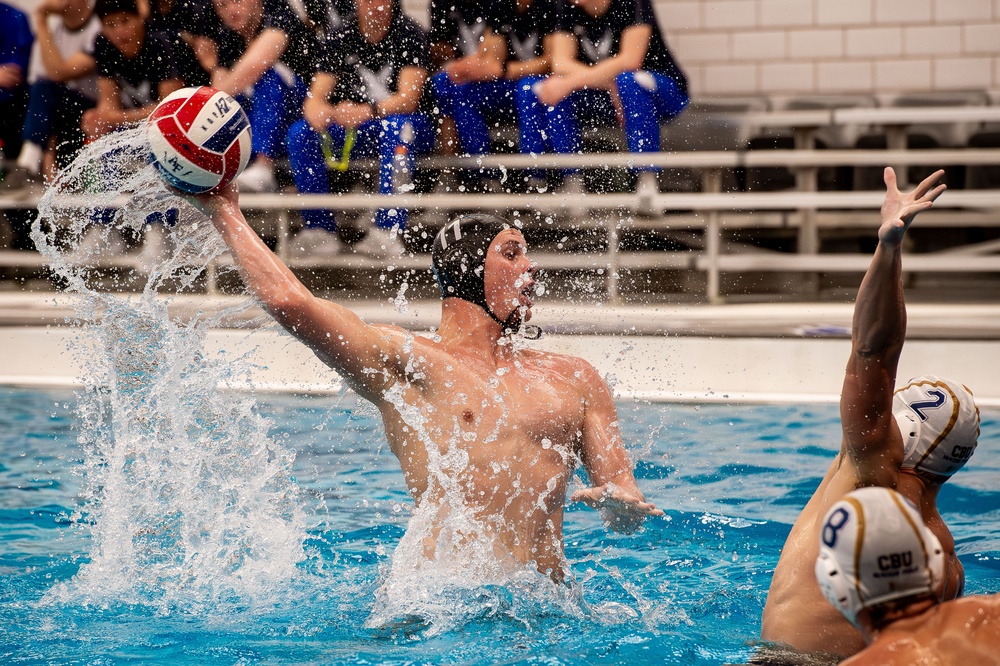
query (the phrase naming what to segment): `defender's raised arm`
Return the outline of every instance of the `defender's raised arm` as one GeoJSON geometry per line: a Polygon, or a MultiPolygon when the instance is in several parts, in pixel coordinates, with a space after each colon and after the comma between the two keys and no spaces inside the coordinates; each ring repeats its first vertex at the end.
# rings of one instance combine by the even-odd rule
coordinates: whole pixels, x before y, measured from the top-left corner
{"type": "Polygon", "coordinates": [[[906,318],[901,265],[901,246],[905,232],[917,214],[930,208],[947,186],[938,183],[944,172],[939,170],[926,179],[911,192],[903,194],[898,190],[894,170],[886,167],[884,176],[887,192],[882,206],[878,246],[857,294],[852,327],[852,349],[847,365],[841,400],[841,416],[844,435],[843,447],[856,466],[863,485],[892,485],[903,457],[902,442],[893,418],[892,401],[898,362],[905,338],[906,318]]]}

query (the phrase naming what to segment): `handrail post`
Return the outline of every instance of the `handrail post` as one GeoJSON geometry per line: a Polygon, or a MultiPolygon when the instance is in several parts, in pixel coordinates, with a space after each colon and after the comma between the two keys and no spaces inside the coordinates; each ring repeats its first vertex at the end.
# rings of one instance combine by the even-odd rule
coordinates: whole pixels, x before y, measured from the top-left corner
{"type": "Polygon", "coordinates": [[[607,276],[606,285],[608,300],[613,305],[621,305],[620,288],[620,276],[619,227],[622,217],[613,215],[607,215],[606,222],[608,239],[607,276]]]}
{"type": "MultiPolygon", "coordinates": [[[[818,254],[820,246],[817,224],[817,210],[812,207],[805,207],[800,210],[800,223],[797,241],[797,250],[799,254],[818,254]]],[[[818,192],[818,166],[796,168],[795,173],[796,187],[798,191],[809,192],[818,192]]],[[[811,128],[796,128],[795,133],[795,149],[800,150],[810,150],[815,148],[815,130],[811,128]]],[[[809,273],[804,275],[800,288],[801,292],[815,295],[819,290],[819,273],[809,273]]]]}
{"type": "Polygon", "coordinates": [[[288,249],[290,230],[289,214],[287,209],[280,209],[278,212],[278,225],[276,247],[276,254],[283,262],[287,262],[288,258],[288,249]]]}
{"type": "Polygon", "coordinates": [[[206,267],[206,294],[212,296],[218,295],[217,272],[217,260],[213,259],[208,264],[206,267]]]}
{"type": "MultiPolygon", "coordinates": [[[[708,212],[705,234],[704,251],[708,260],[706,280],[706,298],[710,304],[721,304],[724,300],[720,294],[720,282],[719,259],[721,244],[721,212],[717,209],[713,209],[708,212]]],[[[703,191],[717,193],[721,191],[721,170],[714,168],[703,171],[703,191]]]]}

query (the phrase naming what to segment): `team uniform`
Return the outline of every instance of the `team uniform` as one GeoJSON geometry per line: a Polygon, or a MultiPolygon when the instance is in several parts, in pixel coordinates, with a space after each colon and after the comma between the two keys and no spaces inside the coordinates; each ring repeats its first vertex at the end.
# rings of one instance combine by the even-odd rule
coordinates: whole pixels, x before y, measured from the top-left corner
{"type": "MultiPolygon", "coordinates": [[[[334,74],[337,82],[330,100],[332,104],[344,101],[373,105],[397,93],[400,71],[407,67],[429,68],[429,52],[426,33],[413,21],[396,10],[389,30],[381,41],[373,44],[365,40],[353,20],[346,20],[344,29],[328,36],[323,45],[318,71],[334,74]]],[[[414,155],[427,154],[433,149],[434,133],[430,120],[423,112],[372,118],[357,128],[352,154],[380,158],[378,192],[383,195],[396,191],[393,172],[393,162],[398,147],[405,146],[407,167],[412,174],[414,155]]],[[[329,183],[324,148],[340,153],[348,136],[345,128],[335,124],[330,126],[325,137],[313,130],[304,119],[293,124],[288,134],[288,149],[296,186],[301,193],[329,193],[329,183]]],[[[302,213],[305,228],[336,229],[333,211],[309,210],[302,213]]],[[[378,209],[375,218],[376,227],[388,229],[405,225],[406,211],[399,209],[378,209]]]]}
{"type": "MultiPolygon", "coordinates": [[[[453,113],[464,152],[471,154],[484,154],[490,152],[490,138],[486,118],[512,117],[516,113],[520,114],[517,104],[517,92],[520,82],[504,78],[493,81],[476,82],[452,86],[453,113]]],[[[525,12],[518,11],[517,2],[509,2],[487,19],[491,28],[505,39],[509,61],[530,61],[543,55],[543,39],[557,28],[556,8],[551,0],[533,0],[525,12]]],[[[541,152],[544,148],[537,139],[538,133],[521,131],[520,148],[522,152],[541,152]]]]}
{"type": "Polygon", "coordinates": [[[173,51],[180,75],[186,86],[210,85],[210,73],[203,69],[190,46],[182,37],[182,33],[188,33],[201,37],[215,39],[220,29],[220,23],[209,0],[174,0],[166,13],[160,13],[161,5],[155,0],[151,3],[151,12],[146,24],[151,30],[165,34],[171,39],[173,51]]]}
{"type": "MultiPolygon", "coordinates": [[[[689,102],[686,78],[672,57],[664,41],[649,0],[612,0],[606,13],[598,17],[593,17],[565,0],[556,0],[559,4],[559,30],[575,36],[578,44],[578,61],[592,66],[619,53],[622,33],[632,26],[649,25],[653,29],[641,70],[619,74],[615,81],[624,112],[624,128],[629,149],[633,152],[656,152],[660,149],[659,120],[676,117],[689,102]]],[[[582,150],[581,122],[605,125],[615,123],[615,111],[611,96],[604,90],[577,90],[550,110],[541,104],[534,93],[534,82],[529,81],[519,88],[522,119],[533,133],[532,145],[543,146],[559,153],[576,153],[582,150]]]]}
{"type": "MultiPolygon", "coordinates": [[[[247,111],[252,131],[252,149],[255,154],[262,154],[272,159],[282,157],[285,152],[284,140],[290,125],[301,117],[302,105],[306,95],[308,83],[314,73],[318,47],[314,33],[307,28],[284,0],[263,0],[263,18],[257,34],[269,29],[279,30],[287,36],[288,44],[279,61],[252,86],[236,97],[247,111]]],[[[248,45],[240,35],[222,24],[217,38],[219,66],[231,69],[243,55],[248,45]]]]}
{"type": "MultiPolygon", "coordinates": [[[[450,45],[455,49],[457,59],[473,55],[479,50],[485,31],[495,23],[495,4],[480,3],[474,0],[431,0],[430,10],[431,24],[429,38],[431,44],[444,43],[450,45]]],[[[449,79],[446,72],[442,71],[432,76],[431,83],[438,111],[441,115],[454,117],[455,95],[457,86],[449,79]]]]}
{"type": "Polygon", "coordinates": [[[181,79],[172,50],[172,40],[164,34],[150,31],[147,27],[146,35],[139,53],[133,58],[127,58],[102,34],[96,39],[93,54],[99,76],[113,80],[119,89],[120,102],[123,109],[135,109],[156,104],[159,100],[159,85],[165,81],[181,79]]]}

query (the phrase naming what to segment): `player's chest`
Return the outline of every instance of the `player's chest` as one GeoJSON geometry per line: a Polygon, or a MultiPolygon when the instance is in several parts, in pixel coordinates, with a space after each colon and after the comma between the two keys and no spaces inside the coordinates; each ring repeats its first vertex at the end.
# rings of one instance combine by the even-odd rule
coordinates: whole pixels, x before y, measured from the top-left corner
{"type": "Polygon", "coordinates": [[[547,372],[522,368],[501,370],[495,375],[479,381],[472,382],[457,404],[463,425],[483,432],[488,431],[501,440],[527,439],[537,442],[547,439],[556,442],[575,441],[582,428],[585,411],[583,401],[576,386],[564,379],[547,372]]]}

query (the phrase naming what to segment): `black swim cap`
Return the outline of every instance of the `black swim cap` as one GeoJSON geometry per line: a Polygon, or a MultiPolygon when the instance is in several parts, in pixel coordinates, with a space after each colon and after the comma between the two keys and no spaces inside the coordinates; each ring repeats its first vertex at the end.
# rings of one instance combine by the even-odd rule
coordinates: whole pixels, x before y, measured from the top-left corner
{"type": "MultiPolygon", "coordinates": [[[[522,327],[518,310],[513,311],[506,320],[502,320],[494,313],[486,302],[485,289],[485,266],[488,250],[496,236],[506,229],[513,228],[512,224],[497,216],[479,213],[463,215],[446,224],[438,233],[433,244],[432,255],[433,270],[441,290],[441,298],[456,297],[479,306],[507,332],[513,332],[522,327]]],[[[523,334],[530,339],[539,339],[542,330],[536,326],[525,325],[523,334]]]]}
{"type": "Polygon", "coordinates": [[[501,218],[486,214],[470,214],[458,217],[444,226],[437,235],[433,244],[432,257],[433,269],[441,290],[441,298],[456,297],[480,306],[493,316],[486,302],[484,280],[486,258],[489,247],[498,234],[512,226],[501,218]]]}

